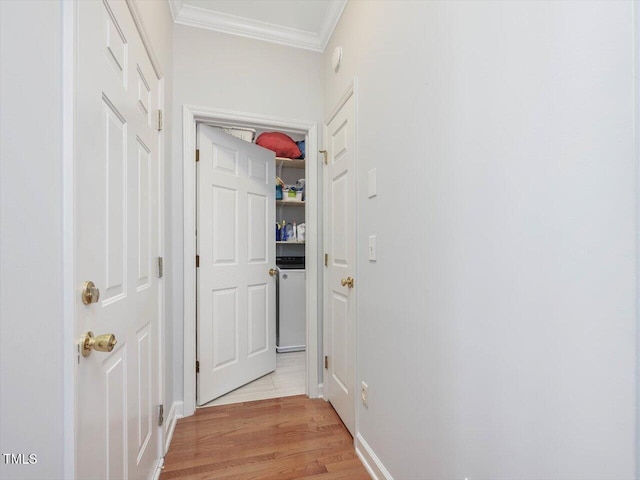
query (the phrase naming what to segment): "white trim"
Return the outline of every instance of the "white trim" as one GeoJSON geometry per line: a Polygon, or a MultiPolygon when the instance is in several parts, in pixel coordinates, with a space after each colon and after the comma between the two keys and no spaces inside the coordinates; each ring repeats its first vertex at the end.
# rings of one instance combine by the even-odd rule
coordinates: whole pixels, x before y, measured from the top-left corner
{"type": "Polygon", "coordinates": [[[163,77],[161,66],[156,56],[150,40],[143,25],[142,17],[134,0],[126,0],[126,3],[130,11],[136,27],[152,65],[157,78],[160,79],[163,77]]]}
{"type": "Polygon", "coordinates": [[[355,94],[357,86],[357,77],[354,77],[351,83],[340,98],[336,105],[334,107],[325,120],[325,124],[328,125],[347,102],[351,96],[355,94]]]}
{"type": "Polygon", "coordinates": [[[196,173],[195,162],[196,122],[217,123],[241,127],[268,128],[277,128],[283,131],[307,134],[307,200],[306,211],[307,237],[306,245],[307,271],[307,327],[306,370],[306,394],[312,398],[318,397],[318,293],[320,269],[318,218],[320,208],[319,192],[317,123],[313,122],[190,105],[183,105],[183,164],[184,288],[184,384],[184,416],[191,416],[196,410],[196,375],[195,371],[196,351],[195,333],[196,329],[196,288],[195,265],[196,243],[195,233],[196,227],[196,173]]]}
{"type": "Polygon", "coordinates": [[[160,477],[164,463],[164,459],[169,449],[178,419],[183,418],[183,402],[177,401],[172,404],[164,424],[163,433],[164,441],[161,446],[162,451],[152,480],[158,480],[160,477]]]}
{"type": "Polygon", "coordinates": [[[388,480],[393,480],[393,478],[375,453],[364,439],[360,433],[357,433],[355,440],[355,447],[356,453],[362,462],[368,472],[374,480],[379,480],[383,479],[388,480]]]}
{"type": "Polygon", "coordinates": [[[317,387],[317,398],[324,398],[323,385],[323,383],[319,383],[317,387]]]}
{"type": "Polygon", "coordinates": [[[636,356],[637,360],[636,373],[636,435],[635,439],[636,449],[636,476],[640,479],[640,292],[640,197],[640,80],[640,4],[635,1],[632,5],[634,22],[634,82],[635,86],[634,93],[635,97],[634,114],[635,152],[636,184],[635,183],[636,197],[636,356]]]}
{"type": "MultiPolygon", "coordinates": [[[[165,386],[167,367],[165,360],[166,323],[167,321],[165,304],[166,298],[166,286],[165,275],[158,279],[159,287],[158,309],[159,307],[158,342],[158,382],[156,395],[158,399],[158,404],[166,405],[165,386]]],[[[167,159],[165,144],[166,138],[165,127],[159,131],[157,140],[158,156],[158,244],[158,256],[165,259],[165,193],[166,189],[165,180],[165,163],[167,159]]],[[[158,79],[158,107],[160,111],[165,111],[165,79],[158,79]]],[[[158,428],[159,434],[158,451],[159,457],[163,456],[162,446],[165,441],[165,429],[158,428]]]]}
{"type": "Polygon", "coordinates": [[[183,0],[167,0],[173,20],[175,21],[181,9],[183,4],[183,0]]]}
{"type": "Polygon", "coordinates": [[[196,339],[194,334],[196,327],[196,269],[195,265],[196,243],[196,168],[194,157],[196,133],[195,115],[186,104],[183,108],[183,247],[183,334],[183,387],[184,415],[189,416],[195,413],[196,403],[195,395],[196,391],[196,376],[195,372],[196,350],[196,339]]]}
{"type": "Polygon", "coordinates": [[[319,32],[306,31],[212,10],[184,3],[180,0],[168,0],[175,23],[268,42],[320,52],[324,50],[333,32],[346,5],[347,0],[334,0],[330,2],[320,25],[319,32]]]}
{"type": "Polygon", "coordinates": [[[324,51],[338,23],[347,4],[347,0],[336,1],[330,2],[327,10],[320,26],[318,34],[322,42],[320,51],[324,51]]]}
{"type": "Polygon", "coordinates": [[[183,418],[183,402],[179,401],[175,401],[172,405],[167,416],[165,424],[164,434],[165,440],[163,446],[163,457],[167,454],[169,449],[178,419],[183,418]]]}
{"type": "MultiPolygon", "coordinates": [[[[360,198],[361,188],[358,179],[358,174],[359,170],[358,165],[359,143],[358,144],[359,134],[359,102],[358,77],[354,75],[351,85],[348,90],[351,90],[354,100],[355,132],[354,131],[355,159],[355,165],[354,174],[356,177],[355,185],[356,191],[355,219],[356,227],[356,233],[355,237],[356,246],[360,245],[361,240],[359,230],[357,226],[359,221],[359,204],[358,199],[360,198]]],[[[355,377],[354,394],[355,412],[355,430],[358,435],[360,431],[359,418],[360,393],[360,386],[361,378],[359,370],[358,361],[359,345],[358,338],[358,308],[360,297],[360,289],[356,289],[355,295],[354,316],[354,329],[355,343],[354,347],[355,377]]],[[[354,270],[355,276],[357,279],[358,271],[357,254],[356,256],[354,270]]],[[[346,102],[348,98],[340,100],[346,102]]]]}
{"type": "Polygon", "coordinates": [[[63,139],[62,152],[62,179],[63,199],[62,203],[63,229],[62,261],[63,294],[63,370],[64,374],[63,397],[63,423],[64,427],[63,468],[64,478],[75,478],[76,440],[76,373],[77,375],[75,328],[75,227],[74,161],[75,157],[75,87],[77,2],[65,1],[62,4],[62,104],[63,139]]]}
{"type": "Polygon", "coordinates": [[[152,475],[152,480],[159,480],[159,479],[161,475],[164,464],[164,457],[160,457],[156,465],[153,476],[152,475]]]}

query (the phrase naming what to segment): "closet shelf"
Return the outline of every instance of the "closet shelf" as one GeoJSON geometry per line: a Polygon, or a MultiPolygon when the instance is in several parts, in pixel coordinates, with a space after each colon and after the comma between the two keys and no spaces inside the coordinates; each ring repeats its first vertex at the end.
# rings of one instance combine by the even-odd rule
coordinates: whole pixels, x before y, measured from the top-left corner
{"type": "Polygon", "coordinates": [[[284,167],[300,169],[305,169],[305,159],[292,159],[281,157],[276,157],[276,167],[284,167]]]}
{"type": "Polygon", "coordinates": [[[302,245],[306,243],[303,241],[276,241],[276,244],[280,245],[281,244],[300,245],[302,245]]]}
{"type": "Polygon", "coordinates": [[[280,200],[276,200],[276,205],[281,206],[285,205],[303,207],[305,206],[305,202],[303,201],[292,200],[286,201],[280,200]]]}

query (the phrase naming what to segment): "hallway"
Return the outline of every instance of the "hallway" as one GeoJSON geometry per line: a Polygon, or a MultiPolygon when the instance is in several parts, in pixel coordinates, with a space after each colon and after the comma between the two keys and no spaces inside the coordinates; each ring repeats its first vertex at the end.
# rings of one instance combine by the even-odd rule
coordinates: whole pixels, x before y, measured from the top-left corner
{"type": "Polygon", "coordinates": [[[313,400],[301,395],[297,396],[198,409],[195,415],[178,421],[170,448],[165,458],[165,466],[160,479],[165,480],[176,478],[185,479],[277,479],[281,480],[307,478],[318,479],[366,479],[370,478],[355,452],[352,438],[329,403],[319,399],[313,400]]]}

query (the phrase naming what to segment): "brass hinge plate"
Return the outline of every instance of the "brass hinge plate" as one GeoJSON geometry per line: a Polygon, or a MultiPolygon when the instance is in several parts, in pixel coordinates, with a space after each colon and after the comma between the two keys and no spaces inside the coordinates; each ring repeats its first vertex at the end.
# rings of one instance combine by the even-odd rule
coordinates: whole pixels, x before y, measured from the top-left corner
{"type": "Polygon", "coordinates": [[[164,268],[163,267],[163,257],[158,257],[158,278],[162,278],[163,276],[163,272],[164,268]]]}
{"type": "Polygon", "coordinates": [[[198,162],[199,162],[199,156],[200,158],[199,149],[196,149],[195,157],[195,161],[198,162]]]}
{"type": "Polygon", "coordinates": [[[328,151],[326,150],[319,150],[319,152],[323,154],[324,158],[323,163],[326,165],[328,165],[328,151]]]}
{"type": "Polygon", "coordinates": [[[199,255],[196,255],[196,268],[199,268],[199,255]]]}
{"type": "Polygon", "coordinates": [[[159,406],[158,425],[158,426],[162,426],[164,422],[164,405],[162,404],[160,405],[159,406]]]}
{"type": "Polygon", "coordinates": [[[196,373],[199,373],[200,369],[200,365],[199,360],[196,360],[196,373]]]}
{"type": "Polygon", "coordinates": [[[325,253],[324,256],[324,266],[327,267],[328,265],[328,257],[329,257],[327,253],[325,253]]]}
{"type": "Polygon", "coordinates": [[[158,110],[157,121],[157,129],[158,131],[162,131],[163,127],[163,112],[162,110],[158,110]]]}
{"type": "Polygon", "coordinates": [[[324,368],[327,369],[328,369],[329,362],[328,361],[328,356],[325,355],[324,358],[324,368]]]}

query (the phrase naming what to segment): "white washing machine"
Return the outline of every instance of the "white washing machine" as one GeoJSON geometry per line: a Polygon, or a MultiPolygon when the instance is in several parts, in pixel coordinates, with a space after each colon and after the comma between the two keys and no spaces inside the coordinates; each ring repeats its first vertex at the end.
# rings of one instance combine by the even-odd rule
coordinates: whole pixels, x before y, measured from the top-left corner
{"type": "Polygon", "coordinates": [[[306,273],[305,269],[287,268],[281,265],[278,272],[277,313],[277,334],[276,349],[278,353],[301,351],[305,351],[306,335],[306,273]]]}

